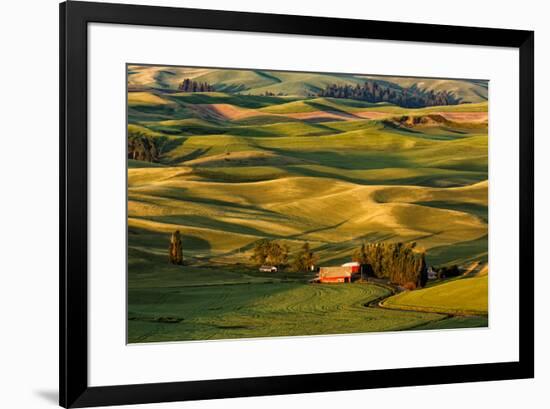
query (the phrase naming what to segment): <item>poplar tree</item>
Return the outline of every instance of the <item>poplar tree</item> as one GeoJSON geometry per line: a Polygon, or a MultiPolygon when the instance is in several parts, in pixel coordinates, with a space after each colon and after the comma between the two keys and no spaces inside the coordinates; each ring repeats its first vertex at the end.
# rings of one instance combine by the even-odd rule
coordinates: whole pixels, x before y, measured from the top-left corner
{"type": "Polygon", "coordinates": [[[415,287],[423,287],[427,281],[427,270],[425,258],[425,253],[416,250],[416,243],[379,243],[363,244],[354,254],[354,260],[362,264],[367,265],[369,271],[371,271],[376,277],[389,279],[393,283],[403,285],[412,283],[415,287]]]}
{"type": "Polygon", "coordinates": [[[169,262],[172,264],[179,265],[183,264],[182,243],[181,236],[179,230],[176,230],[171,236],[170,240],[169,249],[169,262]]]}

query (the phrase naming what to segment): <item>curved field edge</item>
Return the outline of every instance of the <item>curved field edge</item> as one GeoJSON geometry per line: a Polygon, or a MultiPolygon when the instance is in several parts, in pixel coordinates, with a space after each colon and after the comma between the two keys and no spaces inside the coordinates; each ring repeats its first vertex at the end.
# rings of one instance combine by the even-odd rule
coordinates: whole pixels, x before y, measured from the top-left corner
{"type": "Polygon", "coordinates": [[[130,289],[128,294],[129,300],[128,323],[128,342],[133,343],[223,339],[292,336],[329,335],[407,330],[432,322],[445,319],[444,315],[428,313],[395,311],[368,307],[368,303],[391,294],[388,289],[372,284],[333,285],[293,283],[273,283],[269,284],[239,285],[144,289],[130,289]]]}
{"type": "Polygon", "coordinates": [[[381,302],[380,306],[387,309],[437,313],[441,313],[453,315],[468,316],[472,315],[481,316],[488,316],[488,275],[483,276],[467,277],[433,286],[428,288],[412,291],[407,291],[388,298],[381,302]]]}

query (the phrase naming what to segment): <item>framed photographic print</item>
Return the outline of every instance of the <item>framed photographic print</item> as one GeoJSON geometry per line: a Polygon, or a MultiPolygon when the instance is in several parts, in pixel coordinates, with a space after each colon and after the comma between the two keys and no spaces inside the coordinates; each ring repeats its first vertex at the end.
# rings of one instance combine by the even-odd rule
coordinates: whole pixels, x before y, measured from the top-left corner
{"type": "Polygon", "coordinates": [[[60,193],[60,403],[64,408],[525,378],[534,377],[533,242],[534,32],[527,31],[81,2],[60,4],[60,193]]]}

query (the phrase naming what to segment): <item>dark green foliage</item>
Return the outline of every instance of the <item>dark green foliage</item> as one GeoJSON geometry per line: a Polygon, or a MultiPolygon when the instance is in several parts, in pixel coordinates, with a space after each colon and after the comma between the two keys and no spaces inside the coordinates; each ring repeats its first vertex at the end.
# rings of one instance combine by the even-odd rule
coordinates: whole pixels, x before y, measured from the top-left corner
{"type": "Polygon", "coordinates": [[[362,243],[361,247],[354,252],[352,256],[352,260],[357,262],[361,265],[360,269],[361,275],[361,279],[368,278],[369,274],[372,275],[372,267],[368,263],[368,257],[365,243],[362,243]]]}
{"type": "Polygon", "coordinates": [[[366,247],[365,243],[362,243],[361,247],[357,250],[354,253],[352,257],[353,261],[355,261],[361,264],[362,265],[364,265],[368,263],[368,256],[366,252],[366,247]]]}
{"type": "Polygon", "coordinates": [[[289,249],[286,244],[281,245],[276,242],[272,242],[270,248],[267,260],[266,260],[269,264],[274,266],[281,267],[287,265],[288,261],[288,255],[289,249]]]}
{"type": "Polygon", "coordinates": [[[297,253],[293,262],[292,266],[294,270],[300,272],[304,272],[309,270],[314,267],[318,259],[318,258],[310,248],[309,242],[305,242],[302,247],[301,251],[297,253]]]}
{"type": "Polygon", "coordinates": [[[418,283],[420,287],[424,287],[428,281],[428,272],[427,265],[425,259],[425,252],[421,253],[421,258],[420,275],[418,283]]]}
{"type": "Polygon", "coordinates": [[[265,264],[280,267],[285,266],[288,262],[288,255],[289,249],[286,244],[280,244],[276,241],[267,240],[266,238],[256,242],[251,259],[256,265],[263,265],[265,264]]]}
{"type": "Polygon", "coordinates": [[[159,156],[159,150],[157,146],[157,141],[153,138],[139,132],[128,132],[128,159],[131,159],[149,162],[158,162],[159,156]]]}
{"type": "Polygon", "coordinates": [[[179,90],[185,92],[210,92],[214,91],[214,87],[206,82],[197,82],[189,79],[189,78],[185,78],[179,86],[179,90]]]}
{"type": "Polygon", "coordinates": [[[354,254],[354,259],[363,265],[367,265],[367,270],[372,272],[378,278],[386,278],[396,284],[404,285],[412,282],[417,287],[423,287],[427,281],[427,271],[425,259],[425,253],[416,251],[416,243],[381,243],[363,244],[359,250],[354,254]]]}
{"type": "Polygon", "coordinates": [[[171,236],[169,247],[169,263],[179,265],[183,264],[182,245],[181,236],[179,230],[176,230],[171,236]]]}
{"type": "Polygon", "coordinates": [[[262,94],[260,95],[265,96],[272,96],[270,97],[277,96],[282,96],[287,95],[281,92],[275,93],[270,91],[266,91],[262,94]]]}
{"type": "Polygon", "coordinates": [[[460,103],[461,99],[456,97],[452,92],[446,91],[440,91],[436,92],[432,90],[428,91],[417,87],[416,84],[407,88],[403,88],[393,85],[392,86],[382,85],[374,81],[366,81],[362,86],[358,84],[354,87],[351,85],[343,85],[333,84],[329,85],[317,95],[322,97],[345,98],[365,101],[373,103],[386,102],[404,107],[415,108],[440,105],[456,105],[460,103]]]}
{"type": "Polygon", "coordinates": [[[253,255],[252,253],[251,260],[257,265],[261,265],[265,264],[265,262],[268,256],[269,246],[270,241],[266,239],[262,239],[257,242],[253,250],[253,255]]]}
{"type": "Polygon", "coordinates": [[[455,277],[460,276],[461,272],[457,265],[451,265],[453,266],[443,267],[437,269],[437,273],[438,279],[455,277]]]}

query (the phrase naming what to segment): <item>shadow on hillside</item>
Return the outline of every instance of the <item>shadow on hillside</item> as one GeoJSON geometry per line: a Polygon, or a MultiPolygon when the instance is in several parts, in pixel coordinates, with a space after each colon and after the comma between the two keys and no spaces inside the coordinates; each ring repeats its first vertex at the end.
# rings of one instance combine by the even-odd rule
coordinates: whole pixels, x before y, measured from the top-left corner
{"type": "MultiPolygon", "coordinates": [[[[206,148],[198,148],[188,153],[170,159],[169,163],[173,164],[177,164],[195,159],[196,159],[209,152],[209,151],[213,148],[210,147],[206,148]]],[[[174,146],[171,150],[175,149],[175,147],[174,146]]]]}
{"type": "MultiPolygon", "coordinates": [[[[166,223],[175,224],[192,227],[204,228],[219,231],[222,233],[233,233],[257,236],[270,236],[269,234],[256,228],[236,223],[225,222],[215,218],[198,215],[170,215],[166,216],[148,216],[147,219],[166,223]]],[[[251,218],[249,217],[242,217],[239,219],[248,220],[251,218]]],[[[283,236],[275,235],[271,235],[272,237],[280,238],[283,236]]]]}
{"type": "Polygon", "coordinates": [[[462,264],[474,261],[488,262],[488,235],[485,235],[477,239],[440,246],[429,249],[427,253],[427,258],[431,264],[437,265],[442,264],[462,264]]]}

